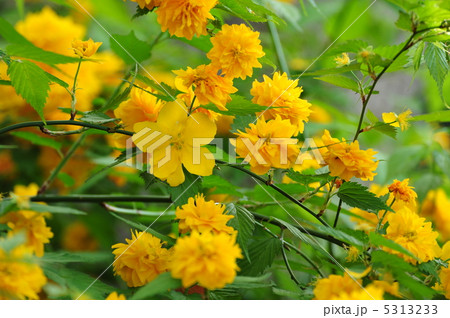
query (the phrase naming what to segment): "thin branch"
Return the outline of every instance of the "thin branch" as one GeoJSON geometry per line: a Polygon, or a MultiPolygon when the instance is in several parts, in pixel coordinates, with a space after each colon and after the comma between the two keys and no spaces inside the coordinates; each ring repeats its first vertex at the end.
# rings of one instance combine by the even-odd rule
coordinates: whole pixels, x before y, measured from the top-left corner
{"type": "MultiPolygon", "coordinates": [[[[145,216],[160,217],[162,212],[160,211],[148,211],[136,209],[128,209],[115,206],[102,202],[101,205],[106,209],[111,212],[113,212],[121,214],[125,214],[134,215],[145,216]]],[[[175,211],[168,211],[163,214],[166,216],[173,216],[175,215],[175,211]]]]}
{"type": "Polygon", "coordinates": [[[300,282],[296,277],[289,263],[289,261],[287,257],[284,244],[285,242],[283,236],[284,232],[282,229],[282,234],[281,238],[282,246],[281,250],[284,262],[285,262],[286,268],[289,273],[292,280],[302,289],[304,289],[304,288],[300,282]]]}

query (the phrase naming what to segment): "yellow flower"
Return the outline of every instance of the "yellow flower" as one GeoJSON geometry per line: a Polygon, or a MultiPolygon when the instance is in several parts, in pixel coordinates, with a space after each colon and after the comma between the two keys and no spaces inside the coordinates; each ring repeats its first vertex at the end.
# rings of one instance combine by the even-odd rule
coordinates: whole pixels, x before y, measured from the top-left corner
{"type": "Polygon", "coordinates": [[[441,255],[440,257],[443,261],[448,262],[450,263],[450,241],[447,241],[442,247],[441,255]]]}
{"type": "Polygon", "coordinates": [[[409,186],[409,178],[402,181],[395,179],[392,184],[388,186],[389,192],[391,192],[397,203],[396,208],[400,208],[403,206],[407,206],[410,210],[415,211],[416,207],[416,203],[417,195],[415,191],[414,192],[414,187],[409,186]]]}
{"type": "Polygon", "coordinates": [[[174,73],[178,75],[175,80],[175,84],[178,89],[183,92],[188,92],[192,85],[194,86],[194,93],[198,101],[201,105],[205,105],[212,103],[222,110],[227,110],[226,103],[231,100],[230,95],[238,90],[233,85],[232,79],[218,75],[216,70],[210,65],[201,65],[194,69],[190,67],[185,70],[174,71],[174,73]]]}
{"type": "Polygon", "coordinates": [[[439,275],[440,282],[439,289],[443,291],[446,298],[449,299],[450,299],[450,266],[449,268],[441,267],[441,269],[439,275]]]}
{"type": "Polygon", "coordinates": [[[17,31],[25,37],[35,45],[43,49],[64,55],[68,55],[70,51],[72,39],[83,38],[86,32],[86,28],[82,25],[74,22],[72,17],[69,16],[65,17],[58,16],[50,7],[45,7],[39,12],[27,14],[24,20],[17,23],[16,26],[17,31]]]}
{"type": "MultiPolygon", "coordinates": [[[[426,262],[432,260],[440,255],[440,248],[436,241],[438,233],[432,230],[431,222],[426,222],[425,218],[421,218],[415,213],[406,207],[403,208],[389,215],[387,219],[389,223],[384,236],[402,246],[418,258],[419,263],[426,262]]],[[[407,261],[413,264],[417,263],[416,259],[413,258],[388,248],[383,248],[388,252],[399,255],[407,261]]]]}
{"type": "Polygon", "coordinates": [[[260,33],[253,31],[244,24],[238,25],[234,24],[232,25],[223,25],[222,30],[210,39],[214,47],[208,52],[207,56],[211,61],[211,65],[216,69],[221,71],[227,77],[244,79],[248,76],[252,76],[253,72],[253,68],[261,68],[262,66],[257,60],[265,55],[259,39],[260,33]]]}
{"type": "Polygon", "coordinates": [[[163,32],[168,30],[170,34],[179,37],[184,37],[191,40],[194,35],[198,36],[207,34],[206,26],[209,19],[213,20],[214,18],[210,12],[210,10],[216,5],[217,0],[169,0],[162,1],[156,12],[157,16],[157,20],[160,25],[163,32]]]}
{"type": "Polygon", "coordinates": [[[188,199],[188,203],[176,209],[176,219],[180,219],[179,226],[180,233],[186,233],[192,231],[197,231],[201,233],[212,231],[217,234],[222,232],[230,234],[234,233],[236,231],[231,227],[226,225],[228,221],[235,216],[224,214],[225,206],[221,204],[217,204],[213,201],[205,201],[205,197],[201,194],[188,199]]]}
{"type": "Polygon", "coordinates": [[[10,212],[0,218],[0,223],[5,223],[11,230],[7,233],[10,237],[22,231],[25,231],[27,239],[26,245],[39,257],[43,256],[44,252],[44,244],[48,243],[53,236],[53,234],[50,228],[46,226],[46,222],[43,214],[33,211],[22,210],[18,211],[10,212]]]}
{"type": "Polygon", "coordinates": [[[442,148],[448,150],[450,149],[450,135],[449,133],[445,131],[440,131],[442,132],[438,132],[433,135],[433,140],[441,145],[442,148]]]}
{"type": "MultiPolygon", "coordinates": [[[[119,107],[114,110],[114,114],[116,118],[120,118],[125,129],[132,130],[135,124],[141,122],[156,122],[160,111],[165,104],[165,102],[158,99],[155,96],[137,88],[133,88],[130,95],[130,98],[120,104],[119,107]]],[[[143,87],[145,90],[153,91],[149,88],[143,87]]]]}
{"type": "Polygon", "coordinates": [[[427,195],[422,205],[421,211],[421,215],[422,215],[431,219],[435,225],[440,234],[442,239],[446,240],[450,239],[450,200],[443,189],[438,189],[436,190],[430,190],[427,195]]]}
{"type": "Polygon", "coordinates": [[[387,292],[392,295],[400,298],[401,296],[400,292],[399,291],[399,283],[395,281],[391,274],[387,273],[385,274],[384,275],[383,280],[373,280],[371,284],[372,285],[381,288],[386,292],[387,292]]]}
{"type": "Polygon", "coordinates": [[[38,293],[47,282],[47,280],[41,268],[36,264],[32,262],[32,256],[26,247],[22,246],[19,246],[8,252],[0,248],[0,299],[6,300],[11,299],[39,299],[38,293]]]}
{"type": "Polygon", "coordinates": [[[239,269],[236,263],[236,258],[242,258],[241,250],[235,241],[235,235],[229,235],[225,233],[214,234],[210,232],[206,232],[202,234],[194,231],[190,236],[186,236],[178,239],[174,248],[173,260],[171,264],[171,272],[173,277],[181,279],[184,287],[189,287],[196,283],[208,289],[216,289],[224,287],[225,285],[233,282],[236,274],[239,269]]]}
{"type": "Polygon", "coordinates": [[[183,170],[183,166],[190,172],[196,175],[206,176],[211,175],[215,164],[215,160],[209,150],[199,146],[207,144],[213,140],[216,132],[216,126],[205,114],[197,113],[188,116],[181,101],[177,101],[167,103],[160,112],[157,122],[144,122],[135,124],[134,129],[137,133],[133,136],[133,140],[137,147],[143,151],[152,154],[151,164],[151,173],[162,180],[167,182],[172,186],[176,186],[184,182],[185,178],[183,170]]]}
{"type": "Polygon", "coordinates": [[[119,294],[115,291],[111,293],[110,293],[105,300],[126,300],[126,299],[125,295],[121,294],[119,294]]]}
{"type": "Polygon", "coordinates": [[[382,113],[382,117],[384,122],[389,124],[392,126],[396,127],[400,127],[402,131],[406,130],[409,126],[410,125],[408,121],[413,117],[409,116],[413,113],[409,109],[404,112],[403,112],[398,115],[397,114],[393,112],[387,113],[382,113]]]}
{"type": "Polygon", "coordinates": [[[102,45],[102,42],[94,42],[90,37],[90,39],[86,41],[82,41],[78,39],[74,39],[72,42],[72,47],[74,51],[74,54],[80,57],[81,58],[90,57],[97,52],[98,48],[102,45]]]}
{"type": "Polygon", "coordinates": [[[126,243],[119,243],[112,246],[115,259],[113,266],[115,274],[120,276],[127,284],[130,287],[136,287],[144,285],[153,280],[160,274],[168,270],[172,251],[162,247],[162,242],[157,238],[146,232],[141,232],[135,231],[135,233],[132,232],[132,239],[126,239],[126,243]]]}
{"type": "Polygon", "coordinates": [[[376,173],[374,173],[378,165],[378,161],[374,161],[376,152],[371,149],[365,150],[360,150],[358,141],[355,141],[350,144],[347,144],[346,140],[342,138],[342,142],[336,138],[332,138],[328,130],[325,130],[322,140],[326,147],[319,149],[322,155],[324,160],[329,167],[331,176],[337,176],[344,180],[348,181],[353,177],[361,178],[363,180],[372,180],[376,173]]]}
{"type": "Polygon", "coordinates": [[[359,249],[354,246],[351,246],[347,248],[346,247],[347,253],[346,261],[349,262],[353,262],[357,260],[360,254],[360,253],[359,249]]]}
{"type": "Polygon", "coordinates": [[[222,115],[218,113],[208,109],[204,108],[202,108],[200,103],[198,99],[196,97],[194,101],[195,95],[194,91],[191,86],[187,90],[187,92],[181,93],[177,95],[177,99],[181,99],[187,107],[186,106],[186,111],[188,111],[192,104],[192,108],[191,113],[197,113],[197,112],[206,114],[212,121],[216,122],[222,115]],[[195,102],[193,104],[192,101],[193,101],[195,102]]]}
{"type": "Polygon", "coordinates": [[[344,276],[336,275],[330,275],[329,277],[318,280],[314,289],[314,299],[319,300],[383,300],[384,289],[373,285],[369,285],[363,288],[362,281],[361,279],[356,279],[356,281],[346,273],[344,276]]]}
{"type": "Polygon", "coordinates": [[[323,124],[327,124],[332,122],[332,117],[325,108],[315,104],[311,106],[311,113],[308,119],[312,122],[320,123],[323,124]]]}
{"type": "Polygon", "coordinates": [[[334,60],[336,63],[338,68],[341,67],[349,65],[351,63],[351,59],[349,57],[347,53],[342,53],[342,55],[335,58],[334,60]]]}
{"type": "Polygon", "coordinates": [[[156,7],[160,6],[162,1],[163,0],[129,0],[138,3],[139,6],[142,10],[145,6],[148,10],[152,10],[156,7]]]}
{"type": "Polygon", "coordinates": [[[37,195],[38,191],[39,191],[39,187],[36,183],[32,183],[27,186],[21,185],[16,185],[14,186],[14,190],[12,194],[16,201],[18,206],[21,208],[29,208],[30,200],[31,197],[37,195]]]}
{"type": "Polygon", "coordinates": [[[72,251],[94,251],[98,249],[99,245],[97,240],[93,237],[84,223],[78,222],[74,222],[68,226],[65,230],[64,235],[62,241],[62,245],[65,250],[72,251]]]}
{"type": "Polygon", "coordinates": [[[273,120],[265,121],[263,117],[258,119],[255,125],[252,122],[244,132],[239,131],[235,134],[238,136],[235,142],[237,155],[249,163],[252,171],[257,174],[261,175],[266,173],[272,168],[276,168],[289,169],[295,162],[300,151],[295,138],[291,138],[295,135],[296,127],[287,120],[278,116],[273,120]]]}
{"type": "Polygon", "coordinates": [[[305,100],[299,98],[302,91],[302,87],[298,87],[298,80],[289,80],[286,73],[281,74],[276,72],[271,80],[266,74],[263,82],[254,81],[250,92],[253,97],[252,102],[262,106],[271,107],[263,112],[265,119],[273,119],[278,115],[283,119],[289,119],[296,128],[295,135],[304,130],[304,122],[307,122],[311,112],[310,108],[311,104],[305,100]]]}

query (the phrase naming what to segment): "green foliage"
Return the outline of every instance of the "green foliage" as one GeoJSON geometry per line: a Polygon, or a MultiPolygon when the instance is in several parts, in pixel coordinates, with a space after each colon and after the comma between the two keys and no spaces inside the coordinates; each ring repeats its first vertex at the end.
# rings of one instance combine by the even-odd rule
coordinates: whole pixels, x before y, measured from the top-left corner
{"type": "Polygon", "coordinates": [[[157,91],[161,93],[160,94],[148,91],[151,94],[165,101],[174,101],[176,96],[180,93],[182,93],[167,84],[163,82],[156,82],[155,80],[139,74],[132,73],[136,78],[137,80],[141,81],[148,86],[157,91]]]}
{"type": "Polygon", "coordinates": [[[354,91],[358,93],[360,92],[360,89],[358,84],[355,80],[345,76],[341,75],[333,74],[335,75],[328,75],[320,77],[318,77],[314,78],[331,84],[340,87],[354,91]]]}
{"type": "Polygon", "coordinates": [[[240,275],[247,276],[257,276],[264,272],[267,268],[271,266],[276,256],[280,253],[281,249],[281,241],[277,239],[271,237],[271,238],[252,240],[248,248],[248,251],[250,262],[247,258],[239,261],[237,265],[241,268],[240,275]]]}
{"type": "Polygon", "coordinates": [[[147,43],[138,39],[135,34],[133,30],[127,35],[123,35],[115,34],[111,36],[110,43],[111,49],[127,63],[131,65],[135,63],[140,63],[148,59],[151,55],[151,46],[147,43]]]}
{"type": "Polygon", "coordinates": [[[233,15],[246,21],[261,22],[267,21],[267,16],[270,16],[276,23],[282,24],[285,22],[277,16],[274,12],[262,6],[255,3],[251,0],[243,0],[239,1],[229,0],[221,0],[219,5],[215,6],[233,15]]]}
{"type": "Polygon", "coordinates": [[[346,182],[341,185],[337,194],[337,195],[343,202],[352,207],[356,207],[370,212],[376,212],[382,210],[390,210],[390,208],[379,198],[373,193],[369,191],[367,187],[355,182],[346,182]]]}
{"type": "Polygon", "coordinates": [[[176,207],[183,205],[187,203],[189,198],[193,197],[199,193],[201,189],[202,180],[200,176],[196,176],[190,173],[186,169],[182,168],[184,169],[185,181],[181,184],[175,187],[170,187],[172,186],[167,185],[167,190],[169,193],[173,203],[173,206],[176,207]]]}
{"type": "Polygon", "coordinates": [[[177,279],[172,278],[170,273],[163,273],[146,285],[138,289],[131,299],[135,300],[144,299],[150,299],[159,294],[162,294],[172,289],[176,289],[181,287],[181,281],[177,279]]]}
{"type": "Polygon", "coordinates": [[[201,107],[203,108],[211,110],[224,115],[231,115],[231,116],[235,115],[237,116],[252,115],[256,113],[266,111],[269,107],[257,105],[248,100],[244,97],[239,95],[233,94],[235,95],[231,95],[232,100],[227,103],[226,106],[227,110],[221,110],[216,106],[211,104],[201,107]]]}
{"type": "Polygon", "coordinates": [[[62,148],[62,143],[57,141],[54,139],[40,135],[38,135],[32,132],[26,131],[16,131],[14,132],[9,133],[14,136],[31,142],[32,144],[40,146],[45,146],[50,147],[58,151],[62,148]]]}
{"type": "Polygon", "coordinates": [[[252,236],[255,228],[255,220],[252,214],[248,210],[241,206],[230,203],[227,207],[228,214],[235,216],[228,223],[228,225],[234,228],[238,233],[237,238],[237,242],[247,259],[251,262],[248,250],[248,243],[252,236]]]}
{"type": "Polygon", "coordinates": [[[62,214],[85,215],[86,215],[86,213],[80,210],[73,208],[61,206],[57,206],[45,205],[34,202],[30,202],[29,207],[29,209],[34,211],[37,212],[45,213],[62,214]]]}
{"type": "Polygon", "coordinates": [[[381,246],[389,248],[393,250],[401,253],[410,257],[415,258],[413,254],[400,245],[395,242],[384,237],[374,232],[370,232],[368,236],[369,238],[370,243],[376,246],[381,246]]]}
{"type": "Polygon", "coordinates": [[[236,190],[236,187],[231,183],[225,179],[217,175],[213,175],[209,176],[203,177],[202,182],[202,187],[206,189],[214,189],[209,193],[214,194],[226,194],[238,197],[242,197],[242,194],[236,190]]]}
{"type": "Polygon", "coordinates": [[[439,42],[433,42],[428,44],[425,48],[424,55],[424,59],[430,73],[437,85],[442,98],[443,100],[443,84],[448,73],[449,69],[449,63],[446,51],[443,44],[439,42]]]}
{"type": "Polygon", "coordinates": [[[95,124],[105,124],[121,120],[117,118],[112,118],[105,114],[101,112],[97,111],[88,111],[90,112],[85,112],[82,117],[81,116],[79,120],[85,122],[95,124]]]}
{"type": "Polygon", "coordinates": [[[15,88],[16,92],[24,98],[36,111],[44,122],[43,111],[50,89],[49,80],[45,72],[35,64],[29,61],[23,60],[16,60],[11,62],[10,66],[8,68],[8,74],[10,77],[12,86],[15,88]]]}

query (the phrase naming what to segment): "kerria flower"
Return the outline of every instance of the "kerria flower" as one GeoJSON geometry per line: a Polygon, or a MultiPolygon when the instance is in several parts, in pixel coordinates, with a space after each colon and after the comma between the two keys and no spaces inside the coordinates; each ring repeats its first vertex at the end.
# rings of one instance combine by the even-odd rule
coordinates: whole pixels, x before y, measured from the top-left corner
{"type": "Polygon", "coordinates": [[[258,115],[263,114],[266,119],[273,119],[278,115],[283,119],[289,119],[292,124],[296,127],[295,135],[304,131],[304,122],[307,122],[311,112],[310,108],[311,104],[307,101],[299,98],[302,91],[302,87],[298,87],[298,80],[289,80],[286,73],[280,74],[279,72],[275,72],[272,79],[265,75],[263,76],[264,80],[263,82],[254,81],[250,92],[253,97],[252,102],[262,106],[271,107],[258,115]]]}
{"type": "Polygon", "coordinates": [[[384,289],[378,286],[371,284],[364,287],[361,279],[352,277],[346,273],[342,276],[338,275],[330,275],[329,277],[318,280],[313,291],[315,300],[383,300],[384,289]]]}
{"type": "Polygon", "coordinates": [[[180,220],[179,225],[179,232],[184,233],[195,231],[202,233],[211,231],[217,234],[222,232],[230,234],[234,233],[235,231],[232,227],[227,226],[227,222],[235,216],[225,214],[225,206],[221,204],[216,204],[213,200],[206,201],[203,195],[195,195],[195,199],[191,197],[188,199],[188,203],[176,209],[176,219],[180,220]]]}
{"type": "Polygon", "coordinates": [[[96,53],[98,49],[102,44],[102,42],[94,42],[90,37],[90,39],[86,41],[82,41],[78,39],[74,39],[72,42],[72,47],[74,51],[74,54],[82,58],[90,57],[96,53]]]}
{"type": "Polygon", "coordinates": [[[200,146],[210,143],[214,138],[216,131],[216,125],[205,114],[199,113],[188,115],[182,101],[179,100],[167,103],[160,112],[157,122],[144,122],[135,124],[134,129],[137,133],[133,136],[133,140],[137,147],[144,152],[151,154],[152,158],[150,159],[151,173],[162,180],[167,182],[172,186],[176,186],[184,182],[185,178],[183,170],[183,166],[190,172],[196,175],[206,176],[211,175],[215,164],[214,157],[207,148],[200,146]]]}
{"type": "Polygon", "coordinates": [[[149,10],[153,10],[156,7],[160,6],[163,1],[161,0],[129,0],[138,4],[141,9],[146,8],[149,10]]]}
{"type": "Polygon", "coordinates": [[[13,191],[11,195],[15,200],[19,208],[29,208],[30,200],[31,197],[37,195],[37,194],[39,190],[39,186],[34,183],[32,183],[28,185],[15,185],[13,191]]]}
{"type": "Polygon", "coordinates": [[[334,60],[335,61],[338,68],[341,67],[349,65],[351,63],[351,59],[349,57],[347,53],[342,53],[342,55],[341,56],[337,56],[334,60]]]}
{"type": "Polygon", "coordinates": [[[105,300],[126,300],[126,299],[125,295],[121,294],[119,294],[115,291],[111,293],[110,293],[105,300]]]}
{"type": "Polygon", "coordinates": [[[336,138],[332,138],[328,130],[325,130],[322,140],[325,147],[321,148],[320,149],[323,159],[329,167],[331,176],[337,176],[344,180],[348,181],[353,177],[361,178],[363,180],[372,180],[376,173],[374,173],[378,165],[378,161],[375,161],[374,155],[377,153],[371,149],[365,150],[360,150],[358,140],[348,144],[345,139],[340,140],[336,138]]]}
{"type": "MultiPolygon", "coordinates": [[[[436,240],[439,234],[437,232],[433,231],[431,222],[426,222],[426,218],[420,218],[417,214],[406,207],[403,208],[389,215],[387,219],[389,225],[384,236],[402,246],[413,254],[417,258],[419,263],[430,261],[439,256],[441,252],[436,240]]],[[[401,253],[388,248],[383,248],[388,252],[399,255],[407,261],[413,264],[417,264],[417,260],[401,253]]]]}
{"type": "Polygon", "coordinates": [[[438,288],[437,289],[441,291],[443,291],[444,294],[447,299],[450,299],[450,267],[444,268],[446,267],[441,267],[441,269],[439,275],[440,283],[438,288]]]}
{"type": "Polygon", "coordinates": [[[209,11],[217,4],[217,0],[167,0],[161,1],[160,5],[156,11],[158,23],[161,25],[161,29],[164,33],[167,29],[170,34],[179,37],[184,37],[191,40],[194,35],[198,36],[207,34],[206,26],[209,19],[214,20],[214,16],[209,11]]]}
{"type": "Polygon", "coordinates": [[[224,25],[222,28],[211,40],[213,47],[206,55],[211,61],[211,65],[227,77],[244,79],[248,76],[252,76],[253,72],[253,68],[261,68],[262,66],[257,60],[265,55],[259,39],[260,33],[253,31],[244,24],[238,25],[234,24],[232,25],[224,25]]]}
{"type": "Polygon", "coordinates": [[[242,258],[241,250],[235,241],[237,237],[224,233],[214,234],[210,232],[206,232],[202,234],[195,231],[188,236],[179,238],[173,248],[174,252],[171,267],[171,273],[174,278],[182,279],[182,283],[185,288],[189,287],[196,283],[210,290],[214,289],[223,288],[225,285],[233,282],[239,268],[236,263],[236,258],[242,258]]]}
{"type": "Polygon", "coordinates": [[[402,181],[395,179],[392,184],[388,186],[389,191],[395,199],[396,204],[397,203],[395,208],[400,208],[406,205],[410,210],[415,211],[416,207],[416,203],[417,195],[415,191],[414,192],[414,187],[409,186],[409,179],[405,179],[402,181]]]}
{"type": "Polygon", "coordinates": [[[179,99],[183,101],[186,106],[187,106],[186,111],[188,111],[192,104],[191,114],[192,113],[203,113],[207,115],[212,121],[217,122],[220,118],[224,116],[212,110],[201,107],[201,105],[198,99],[198,98],[193,99],[196,96],[192,87],[190,87],[184,90],[187,90],[177,95],[177,99],[179,99]]]}
{"type": "Polygon", "coordinates": [[[44,255],[44,244],[49,243],[53,235],[51,228],[46,226],[46,222],[43,213],[39,213],[34,211],[24,210],[10,212],[0,218],[0,223],[6,224],[10,229],[8,232],[8,236],[12,236],[20,232],[26,231],[26,241],[25,246],[29,247],[34,252],[36,256],[41,257],[44,255]]]}
{"type": "Polygon", "coordinates": [[[47,280],[41,268],[37,264],[33,263],[31,252],[24,246],[19,246],[8,252],[0,248],[0,299],[6,300],[21,299],[19,300],[32,299],[39,299],[38,293],[40,293],[42,288],[47,282],[47,280]]]}
{"type": "Polygon", "coordinates": [[[299,153],[299,147],[296,139],[291,137],[295,136],[296,127],[288,120],[277,116],[275,119],[267,121],[263,118],[258,118],[256,124],[251,123],[244,133],[238,129],[237,138],[235,141],[236,152],[239,157],[250,164],[251,171],[260,175],[267,173],[272,168],[276,168],[289,169],[295,162],[299,153]]]}
{"type": "Polygon", "coordinates": [[[160,274],[168,270],[172,251],[163,247],[163,243],[159,239],[148,233],[135,231],[132,235],[132,239],[126,239],[126,243],[119,243],[112,246],[115,259],[113,266],[115,275],[119,275],[127,284],[130,287],[136,287],[144,285],[153,280],[160,274]]]}
{"type": "Polygon", "coordinates": [[[188,66],[187,70],[179,70],[173,72],[178,76],[175,80],[176,88],[183,92],[188,92],[191,87],[194,86],[194,93],[200,105],[205,105],[212,103],[222,110],[227,110],[226,105],[231,99],[230,94],[234,93],[238,90],[233,85],[232,79],[227,77],[221,76],[217,74],[217,70],[210,65],[201,65],[194,69],[188,66]]]}
{"type": "Polygon", "coordinates": [[[441,237],[444,241],[450,239],[450,199],[442,188],[438,189],[429,191],[422,205],[421,211],[421,215],[431,219],[435,225],[436,228],[441,235],[441,237]]]}
{"type": "Polygon", "coordinates": [[[382,118],[384,122],[389,124],[392,126],[396,127],[400,127],[402,131],[406,130],[410,125],[408,121],[412,118],[411,113],[412,115],[412,111],[408,109],[404,112],[403,112],[398,115],[397,114],[393,112],[387,113],[382,113],[382,118]]]}

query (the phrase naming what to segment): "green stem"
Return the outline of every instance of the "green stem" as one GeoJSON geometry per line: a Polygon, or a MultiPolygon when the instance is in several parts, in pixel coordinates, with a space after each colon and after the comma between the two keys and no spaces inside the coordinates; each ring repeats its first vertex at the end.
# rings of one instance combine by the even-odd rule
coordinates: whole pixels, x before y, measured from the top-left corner
{"type": "Polygon", "coordinates": [[[197,97],[197,96],[194,95],[194,96],[191,103],[188,113],[190,115],[193,109],[194,104],[197,97]]]}
{"type": "Polygon", "coordinates": [[[68,131],[53,131],[48,129],[42,126],[41,131],[44,133],[54,137],[58,136],[62,136],[78,134],[82,133],[89,129],[89,128],[84,127],[76,130],[68,131]]]}
{"type": "MultiPolygon", "coordinates": [[[[128,209],[115,206],[102,202],[101,204],[103,207],[109,211],[121,214],[137,215],[142,216],[160,217],[163,213],[160,211],[148,211],[136,209],[128,209]]],[[[175,215],[175,211],[167,211],[163,214],[166,216],[173,216],[175,215]]]]}
{"type": "Polygon", "coordinates": [[[61,170],[72,156],[80,145],[81,145],[87,136],[87,135],[84,134],[80,136],[80,137],[71,147],[69,150],[64,156],[60,162],[52,172],[48,178],[48,179],[44,181],[38,192],[39,196],[40,195],[45,192],[57,176],[61,170]]]}
{"type": "Polygon", "coordinates": [[[71,113],[70,120],[74,120],[76,115],[76,107],[75,109],[76,103],[76,92],[77,80],[83,58],[81,56],[80,58],[74,78],[73,86],[71,92],[72,101],[71,104],[71,113]]]}
{"type": "MultiPolygon", "coordinates": [[[[306,229],[303,227],[299,225],[294,224],[290,224],[294,227],[297,228],[300,232],[316,237],[323,239],[332,243],[339,246],[343,247],[347,244],[346,243],[335,238],[329,235],[317,232],[313,230],[306,229]]],[[[282,228],[286,227],[282,223],[268,216],[262,215],[257,213],[251,212],[255,219],[275,225],[281,228],[282,228]]]]}
{"type": "Polygon", "coordinates": [[[289,263],[289,261],[286,254],[285,247],[284,242],[285,244],[284,237],[284,231],[282,230],[281,240],[282,244],[282,246],[281,250],[284,262],[285,262],[286,268],[289,273],[291,278],[299,287],[303,289],[303,287],[299,280],[296,277],[289,263]]]}
{"type": "Polygon", "coordinates": [[[268,16],[267,21],[267,22],[269,30],[273,43],[281,71],[287,74],[288,77],[290,77],[290,74],[288,65],[281,42],[278,32],[277,28],[273,21],[268,16]]]}
{"type": "Polygon", "coordinates": [[[274,184],[273,183],[269,183],[268,180],[267,180],[245,168],[237,165],[231,165],[225,162],[220,160],[216,160],[216,163],[219,164],[226,165],[230,167],[241,171],[247,174],[260,181],[267,186],[271,187],[272,188],[284,196],[292,202],[299,206],[304,210],[316,218],[319,222],[328,227],[330,226],[315,213],[298,200],[290,195],[286,192],[274,184]]]}
{"type": "Polygon", "coordinates": [[[336,215],[333,226],[335,229],[338,223],[339,218],[342,206],[342,200],[339,200],[338,206],[337,209],[336,215]]]}
{"type": "Polygon", "coordinates": [[[79,203],[85,203],[83,202],[91,203],[114,202],[140,202],[163,203],[169,203],[173,201],[168,197],[161,197],[145,195],[138,195],[134,196],[128,195],[123,195],[119,196],[115,195],[97,195],[70,195],[66,196],[50,195],[39,195],[31,197],[29,201],[35,202],[58,203],[56,202],[79,203]]]}
{"type": "Polygon", "coordinates": [[[117,133],[125,135],[132,136],[133,132],[118,129],[84,122],[72,120],[54,120],[52,121],[47,121],[46,123],[39,121],[25,122],[8,126],[0,129],[0,135],[10,131],[28,127],[39,127],[42,129],[47,126],[60,125],[69,125],[85,127],[105,131],[109,133],[117,133]]]}

